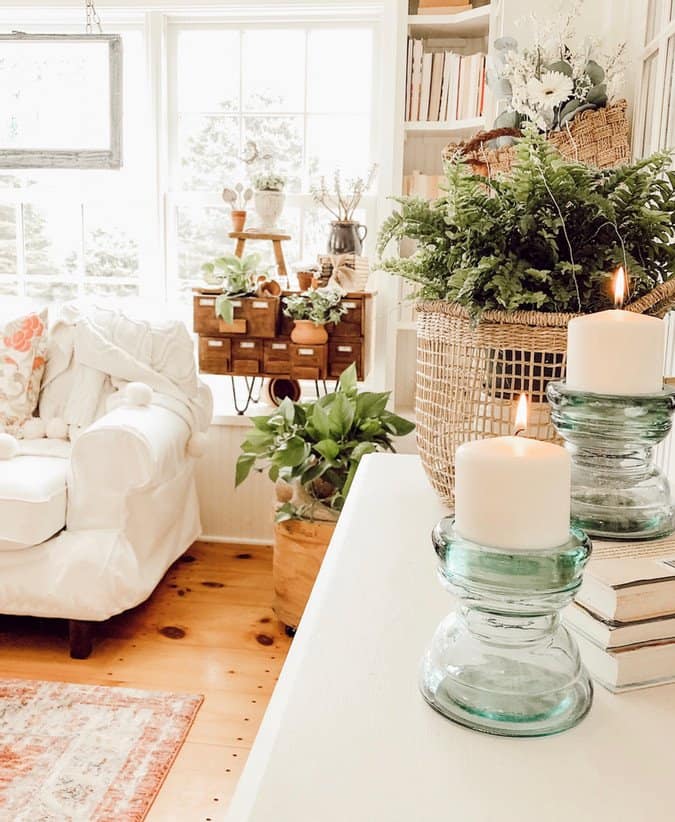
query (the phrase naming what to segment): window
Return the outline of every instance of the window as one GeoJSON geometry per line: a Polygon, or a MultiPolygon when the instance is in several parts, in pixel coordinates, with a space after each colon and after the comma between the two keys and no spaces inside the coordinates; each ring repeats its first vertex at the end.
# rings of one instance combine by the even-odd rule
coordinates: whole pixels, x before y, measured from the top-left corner
{"type": "MultiPolygon", "coordinates": [[[[275,25],[202,27],[176,24],[171,27],[169,42],[170,80],[170,173],[169,212],[171,288],[184,290],[199,273],[200,263],[223,252],[228,243],[229,211],[219,195],[224,186],[247,185],[251,175],[270,167],[287,177],[286,204],[281,225],[293,238],[284,245],[287,260],[312,259],[325,250],[331,216],[318,210],[309,197],[310,185],[323,174],[331,175],[338,169],[349,178],[365,174],[373,156],[372,104],[374,33],[373,25],[275,25]],[[348,60],[335,56],[349,54],[348,60]]],[[[373,209],[372,192],[362,207],[373,209]]],[[[356,216],[365,220],[365,210],[356,216]]]]}
{"type": "MultiPolygon", "coordinates": [[[[124,84],[124,166],[121,171],[103,170],[31,169],[20,171],[0,170],[0,295],[24,296],[46,300],[64,300],[84,296],[114,297],[139,296],[157,291],[152,274],[150,229],[154,198],[148,184],[147,167],[151,149],[144,117],[147,110],[143,30],[139,27],[125,27],[122,31],[125,67],[124,84]]],[[[29,77],[24,76],[22,89],[30,99],[29,77]]]]}
{"type": "MultiPolygon", "coordinates": [[[[229,209],[220,197],[223,186],[244,183],[268,164],[288,177],[282,227],[293,237],[285,246],[286,262],[313,259],[326,248],[330,215],[314,206],[309,192],[312,181],[339,168],[346,177],[364,175],[375,157],[377,115],[373,114],[378,23],[374,5],[363,8],[314,4],[306,16],[299,5],[282,24],[267,9],[247,7],[246,22],[228,18],[226,6],[218,5],[220,17],[192,19],[156,11],[104,20],[104,31],[122,33],[124,59],[123,170],[0,170],[0,296],[24,296],[50,301],[83,296],[145,298],[185,302],[185,292],[205,261],[231,248],[229,209]],[[246,164],[252,142],[260,155],[256,161],[246,164]]],[[[43,22],[50,10],[36,2],[10,17],[0,13],[7,28],[33,32],[81,31],[82,20],[65,27],[62,12],[51,12],[61,24],[43,22]]],[[[377,226],[375,191],[365,198],[356,218],[377,226]]]]}
{"type": "Polygon", "coordinates": [[[661,148],[675,147],[675,0],[648,0],[644,40],[641,56],[641,64],[634,131],[634,150],[637,157],[645,156],[661,148]]]}

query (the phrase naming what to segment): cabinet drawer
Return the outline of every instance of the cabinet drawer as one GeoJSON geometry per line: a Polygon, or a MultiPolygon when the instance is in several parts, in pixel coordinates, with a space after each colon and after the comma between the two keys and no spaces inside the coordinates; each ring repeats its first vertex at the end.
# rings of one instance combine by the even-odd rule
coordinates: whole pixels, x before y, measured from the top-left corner
{"type": "Polygon", "coordinates": [[[364,325],[364,313],[365,307],[363,299],[359,298],[355,299],[348,298],[342,301],[342,305],[348,309],[342,317],[339,323],[328,326],[329,335],[334,338],[358,338],[362,336],[364,325]]]}
{"type": "Polygon", "coordinates": [[[333,340],[329,342],[329,376],[338,378],[345,369],[352,363],[356,364],[358,378],[363,380],[362,357],[362,344],[360,341],[354,342],[346,338],[342,340],[333,340]]]}
{"type": "Polygon", "coordinates": [[[256,375],[261,372],[260,365],[260,360],[256,359],[233,359],[232,366],[232,373],[236,375],[256,375]]]}
{"type": "Polygon", "coordinates": [[[260,360],[262,357],[262,341],[249,339],[231,339],[231,355],[233,360],[237,360],[244,359],[248,360],[255,359],[260,360]]]}
{"type": "Polygon", "coordinates": [[[228,333],[234,333],[241,334],[246,333],[247,325],[244,309],[244,301],[240,299],[233,300],[234,324],[227,326],[222,319],[216,316],[215,311],[216,296],[198,296],[193,297],[193,319],[194,331],[199,334],[210,335],[216,335],[228,333]]]}
{"type": "Polygon", "coordinates": [[[271,341],[267,340],[264,342],[263,355],[263,372],[271,374],[289,374],[291,363],[290,341],[278,340],[271,341]]]}
{"type": "Polygon", "coordinates": [[[327,372],[328,348],[327,344],[317,345],[304,345],[291,343],[291,374],[297,378],[307,378],[311,379],[324,378],[327,372]],[[299,372],[316,368],[317,375],[305,377],[299,372]]]}
{"type": "Polygon", "coordinates": [[[243,311],[247,321],[247,333],[252,337],[271,338],[276,337],[280,302],[278,298],[268,297],[261,298],[251,297],[244,300],[243,311]]]}
{"type": "Polygon", "coordinates": [[[200,371],[204,373],[221,374],[227,374],[230,370],[230,340],[219,338],[199,337],[199,365],[200,371]]]}

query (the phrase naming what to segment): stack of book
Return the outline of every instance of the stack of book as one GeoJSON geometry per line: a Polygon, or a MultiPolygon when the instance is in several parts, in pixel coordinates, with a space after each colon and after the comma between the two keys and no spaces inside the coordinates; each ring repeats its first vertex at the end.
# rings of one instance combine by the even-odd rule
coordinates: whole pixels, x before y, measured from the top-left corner
{"type": "Polygon", "coordinates": [[[419,0],[417,14],[448,14],[457,13],[470,10],[473,6],[469,0],[419,0]]]}
{"type": "Polygon", "coordinates": [[[566,609],[565,620],[576,636],[584,662],[593,678],[614,692],[675,681],[675,559],[601,559],[589,561],[581,588],[573,605],[566,609]]]}
{"type": "Polygon", "coordinates": [[[406,120],[411,121],[453,121],[470,119],[482,116],[485,99],[486,67],[486,55],[481,53],[461,55],[450,50],[434,49],[420,39],[409,38],[408,43],[406,85],[406,120]]]}

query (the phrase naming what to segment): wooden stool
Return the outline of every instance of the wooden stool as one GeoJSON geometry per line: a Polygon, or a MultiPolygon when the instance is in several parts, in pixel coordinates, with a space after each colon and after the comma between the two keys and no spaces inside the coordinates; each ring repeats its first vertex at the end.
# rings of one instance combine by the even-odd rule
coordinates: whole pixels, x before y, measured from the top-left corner
{"type": "Polygon", "coordinates": [[[275,260],[278,268],[278,273],[280,277],[287,277],[287,270],[281,243],[286,240],[290,240],[291,236],[286,234],[268,233],[260,231],[229,232],[229,237],[236,239],[235,255],[242,258],[247,240],[264,240],[271,241],[273,246],[275,260]]]}

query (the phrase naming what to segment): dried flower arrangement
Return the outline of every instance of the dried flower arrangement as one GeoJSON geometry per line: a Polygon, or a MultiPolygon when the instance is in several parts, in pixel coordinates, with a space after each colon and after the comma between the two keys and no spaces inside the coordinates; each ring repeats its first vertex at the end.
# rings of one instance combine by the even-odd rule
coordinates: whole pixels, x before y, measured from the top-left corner
{"type": "Polygon", "coordinates": [[[325,208],[340,222],[351,222],[363,196],[370,188],[374,180],[377,169],[377,164],[373,164],[365,178],[360,177],[343,183],[340,171],[336,171],[333,178],[333,186],[331,190],[326,182],[325,176],[321,176],[318,186],[313,186],[310,190],[314,201],[325,208]]]}

